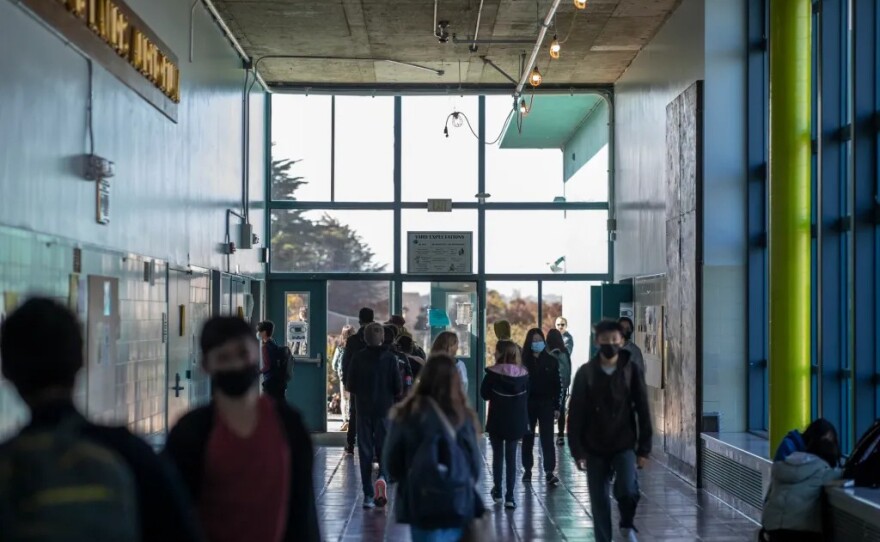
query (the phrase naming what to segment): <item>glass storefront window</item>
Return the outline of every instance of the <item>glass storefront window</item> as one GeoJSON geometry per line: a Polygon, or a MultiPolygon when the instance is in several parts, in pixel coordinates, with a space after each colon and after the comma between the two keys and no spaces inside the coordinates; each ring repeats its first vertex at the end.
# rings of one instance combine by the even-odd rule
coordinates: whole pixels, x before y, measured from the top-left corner
{"type": "Polygon", "coordinates": [[[310,96],[277,94],[272,97],[271,155],[272,165],[272,200],[330,201],[331,166],[332,96],[310,96]]]}
{"type": "Polygon", "coordinates": [[[394,97],[336,96],[335,101],[335,201],[346,202],[368,201],[372,202],[393,201],[394,157],[394,97]]]}
{"type": "Polygon", "coordinates": [[[528,330],[537,326],[538,322],[538,283],[534,281],[524,281],[522,282],[487,282],[486,289],[486,348],[487,352],[486,361],[487,365],[493,365],[496,344],[498,340],[494,328],[495,321],[507,320],[511,326],[511,340],[518,345],[523,346],[528,330]]]}

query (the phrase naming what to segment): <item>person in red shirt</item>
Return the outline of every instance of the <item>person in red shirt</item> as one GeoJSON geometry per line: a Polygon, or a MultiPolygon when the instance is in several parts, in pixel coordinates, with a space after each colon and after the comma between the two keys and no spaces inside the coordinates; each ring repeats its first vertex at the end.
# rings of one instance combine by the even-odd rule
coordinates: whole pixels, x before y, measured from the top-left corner
{"type": "Polygon", "coordinates": [[[260,396],[258,386],[260,349],[253,330],[244,320],[233,317],[214,317],[206,323],[201,334],[202,365],[211,379],[213,394],[211,403],[186,414],[171,431],[168,437],[165,453],[177,467],[188,488],[209,542],[261,542],[320,541],[312,477],[313,454],[311,440],[300,415],[284,401],[277,401],[266,395],[260,396]]]}

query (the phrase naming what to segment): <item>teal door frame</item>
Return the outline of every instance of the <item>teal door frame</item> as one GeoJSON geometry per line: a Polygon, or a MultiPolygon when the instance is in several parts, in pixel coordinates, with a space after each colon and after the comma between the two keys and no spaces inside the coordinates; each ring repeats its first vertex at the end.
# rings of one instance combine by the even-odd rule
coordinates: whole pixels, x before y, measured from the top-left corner
{"type": "Polygon", "coordinates": [[[295,356],[295,365],[293,375],[287,389],[286,398],[288,403],[300,411],[308,429],[312,432],[327,432],[327,398],[326,339],[327,285],[325,280],[271,280],[267,288],[267,316],[275,325],[274,338],[279,345],[288,344],[288,321],[287,294],[308,294],[307,337],[305,352],[295,348],[291,349],[295,356]]]}

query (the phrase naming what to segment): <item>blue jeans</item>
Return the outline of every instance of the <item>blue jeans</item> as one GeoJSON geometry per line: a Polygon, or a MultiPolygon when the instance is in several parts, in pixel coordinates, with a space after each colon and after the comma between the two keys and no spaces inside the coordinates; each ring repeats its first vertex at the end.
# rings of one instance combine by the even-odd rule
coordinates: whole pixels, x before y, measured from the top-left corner
{"type": "Polygon", "coordinates": [[[457,542],[463,537],[463,528],[457,528],[441,529],[427,530],[411,526],[411,536],[412,542],[457,542]]]}
{"type": "Polygon", "coordinates": [[[636,457],[634,451],[627,450],[612,456],[601,456],[589,455],[587,459],[587,478],[595,531],[595,542],[612,542],[613,538],[611,519],[611,505],[609,495],[612,475],[614,479],[613,493],[620,509],[620,528],[632,528],[638,502],[640,497],[637,476],[636,457]]]}

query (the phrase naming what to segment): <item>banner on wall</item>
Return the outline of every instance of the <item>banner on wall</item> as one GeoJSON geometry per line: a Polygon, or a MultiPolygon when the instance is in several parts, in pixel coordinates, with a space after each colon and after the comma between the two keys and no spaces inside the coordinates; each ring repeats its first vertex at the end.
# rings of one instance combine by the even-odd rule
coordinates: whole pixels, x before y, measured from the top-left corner
{"type": "Polygon", "coordinates": [[[407,274],[471,274],[473,270],[473,232],[407,232],[407,274]]]}

